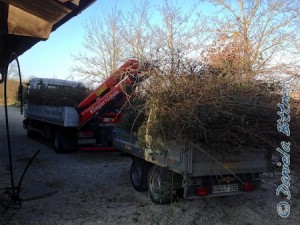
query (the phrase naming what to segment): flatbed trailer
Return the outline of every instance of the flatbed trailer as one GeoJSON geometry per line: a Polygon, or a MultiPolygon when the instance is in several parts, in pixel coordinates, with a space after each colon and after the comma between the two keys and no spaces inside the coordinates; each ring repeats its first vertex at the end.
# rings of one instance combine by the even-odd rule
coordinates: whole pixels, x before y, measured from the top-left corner
{"type": "Polygon", "coordinates": [[[187,144],[180,146],[173,143],[165,143],[164,150],[159,152],[149,149],[139,147],[137,137],[121,129],[114,129],[113,134],[113,144],[116,148],[132,157],[133,160],[131,168],[131,182],[134,188],[138,191],[144,191],[148,190],[151,198],[155,203],[160,204],[170,203],[177,196],[173,193],[180,193],[184,198],[189,199],[212,197],[232,195],[246,193],[260,189],[260,183],[259,174],[271,171],[272,165],[271,157],[263,151],[255,151],[255,149],[249,149],[249,151],[235,151],[231,148],[225,155],[223,148],[222,153],[215,150],[211,152],[208,147],[202,146],[198,146],[191,144],[187,144]]]}

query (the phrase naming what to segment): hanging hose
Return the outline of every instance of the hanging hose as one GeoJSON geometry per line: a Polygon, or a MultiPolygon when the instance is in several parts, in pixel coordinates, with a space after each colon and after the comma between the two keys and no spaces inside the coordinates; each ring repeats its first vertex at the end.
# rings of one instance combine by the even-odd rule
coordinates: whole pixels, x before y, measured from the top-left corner
{"type": "Polygon", "coordinates": [[[23,179],[29,167],[33,161],[40,151],[41,150],[38,150],[29,161],[22,174],[18,184],[17,198],[19,198],[21,187],[23,179]]]}
{"type": "MultiPolygon", "coordinates": [[[[18,184],[18,187],[15,186],[14,179],[14,175],[12,157],[12,153],[10,135],[9,122],[8,118],[7,91],[7,73],[4,73],[2,79],[3,77],[4,83],[4,94],[5,116],[6,125],[7,143],[8,152],[9,164],[10,176],[11,188],[11,192],[10,194],[7,188],[7,191],[3,194],[8,194],[10,197],[12,201],[8,200],[1,200],[0,202],[0,206],[4,208],[4,212],[10,208],[20,208],[21,206],[21,200],[19,196],[23,179],[29,167],[33,161],[34,159],[40,151],[39,149],[29,161],[22,174],[18,184]],[[5,202],[6,207],[2,206],[5,202]],[[13,205],[17,206],[19,207],[13,207],[15,206],[13,205]],[[16,191],[17,188],[17,193],[16,191]]],[[[18,68],[19,82],[18,96],[20,100],[21,114],[23,114],[23,92],[22,79],[19,62],[16,53],[12,53],[9,62],[16,60],[18,68]]]]}
{"type": "MultiPolygon", "coordinates": [[[[5,113],[6,128],[7,140],[7,144],[9,161],[10,177],[12,194],[12,198],[14,201],[18,199],[16,195],[14,180],[13,166],[12,159],[11,143],[10,138],[10,133],[8,117],[7,95],[7,94],[7,73],[3,75],[4,77],[4,95],[5,113]]],[[[21,81],[21,74],[19,68],[19,64],[16,53],[12,53],[9,61],[10,63],[14,57],[15,58],[17,62],[18,66],[19,77],[20,81],[20,85],[22,84],[21,81]]]]}

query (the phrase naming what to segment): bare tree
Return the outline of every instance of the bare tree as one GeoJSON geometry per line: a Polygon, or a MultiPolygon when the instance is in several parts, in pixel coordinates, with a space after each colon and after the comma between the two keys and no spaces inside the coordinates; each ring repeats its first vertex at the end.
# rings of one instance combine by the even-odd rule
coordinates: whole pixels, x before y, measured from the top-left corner
{"type": "Polygon", "coordinates": [[[108,13],[103,13],[102,17],[91,19],[86,26],[86,35],[84,45],[86,51],[74,57],[78,64],[73,69],[74,72],[90,82],[101,79],[111,73],[124,59],[132,57],[154,62],[161,70],[171,74],[177,74],[182,70],[193,70],[204,49],[203,45],[208,34],[203,32],[203,23],[201,23],[202,17],[197,13],[198,8],[197,1],[188,9],[182,10],[185,5],[181,5],[177,2],[166,0],[158,5],[151,5],[148,0],[141,0],[137,3],[132,1],[132,7],[127,11],[122,12],[115,7],[108,13]]]}
{"type": "Polygon", "coordinates": [[[86,33],[85,39],[83,45],[86,51],[85,52],[81,52],[76,56],[73,57],[78,64],[71,70],[88,82],[93,83],[101,80],[111,73],[116,70],[120,62],[123,58],[123,46],[122,31],[121,26],[123,15],[122,17],[122,12],[118,10],[116,6],[108,12],[103,12],[104,17],[91,18],[85,27],[86,33]]]}
{"type": "Polygon", "coordinates": [[[137,5],[136,1],[132,1],[133,7],[130,12],[124,15],[123,24],[123,30],[122,34],[123,34],[122,38],[124,39],[124,55],[126,56],[142,59],[144,59],[148,53],[152,45],[153,36],[150,28],[151,27],[150,23],[151,17],[151,6],[148,0],[141,0],[137,5]]]}
{"type": "Polygon", "coordinates": [[[227,0],[211,0],[211,2],[221,7],[221,11],[219,19],[219,25],[215,31],[219,34],[221,33],[233,37],[238,35],[242,42],[246,71],[245,75],[250,79],[254,77],[256,73],[279,72],[288,72],[291,65],[294,64],[292,54],[297,54],[299,58],[299,48],[297,52],[294,44],[294,40],[299,40],[298,28],[300,15],[300,2],[291,0],[252,0],[254,1],[242,0],[235,1],[227,0]],[[281,60],[287,56],[289,60],[281,60]]]}
{"type": "Polygon", "coordinates": [[[247,63],[245,60],[245,56],[242,38],[239,35],[229,36],[225,34],[220,34],[220,36],[214,40],[207,50],[203,55],[202,62],[205,66],[205,72],[211,75],[216,76],[223,78],[234,79],[236,80],[240,78],[244,78],[243,75],[248,73],[247,63]]]}
{"type": "Polygon", "coordinates": [[[7,73],[7,76],[9,80],[17,80],[19,79],[19,75],[18,66],[15,60],[13,61],[9,64],[9,65],[7,73]]]}
{"type": "Polygon", "coordinates": [[[161,21],[153,28],[156,38],[155,51],[152,52],[163,66],[163,70],[171,74],[175,74],[188,64],[191,64],[191,59],[196,59],[200,55],[203,42],[204,33],[201,34],[200,17],[197,13],[197,7],[196,3],[187,10],[182,10],[184,5],[180,5],[176,2],[168,0],[165,0],[163,4],[157,7],[161,21]]]}

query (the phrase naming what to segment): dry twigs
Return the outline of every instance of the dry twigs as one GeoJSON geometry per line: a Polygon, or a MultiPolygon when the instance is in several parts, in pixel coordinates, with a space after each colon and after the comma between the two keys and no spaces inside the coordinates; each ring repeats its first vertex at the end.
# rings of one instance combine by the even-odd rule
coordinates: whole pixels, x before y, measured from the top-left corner
{"type": "MultiPolygon", "coordinates": [[[[172,140],[179,142],[187,141],[197,144],[204,143],[210,146],[219,148],[224,145],[230,145],[244,149],[248,147],[266,147],[270,149],[276,147],[283,137],[283,135],[277,131],[276,127],[279,117],[277,114],[278,109],[277,105],[281,100],[280,90],[279,86],[258,82],[249,81],[237,82],[232,79],[220,79],[220,77],[207,76],[203,77],[191,75],[184,74],[173,76],[156,76],[147,81],[147,85],[143,85],[143,89],[138,97],[144,101],[139,100],[138,108],[131,104],[131,120],[126,121],[128,126],[135,120],[135,130],[139,126],[138,134],[142,144],[145,144],[146,139],[150,137],[153,145],[172,140]],[[138,120],[134,117],[142,114],[141,111],[146,115],[138,120]]],[[[296,115],[296,111],[292,108],[292,116],[296,115]]]]}
{"type": "Polygon", "coordinates": [[[55,89],[30,90],[30,92],[25,94],[25,99],[28,103],[40,105],[62,106],[75,106],[81,102],[87,95],[88,94],[88,90],[82,87],[73,88],[71,87],[59,87],[55,89]]]}

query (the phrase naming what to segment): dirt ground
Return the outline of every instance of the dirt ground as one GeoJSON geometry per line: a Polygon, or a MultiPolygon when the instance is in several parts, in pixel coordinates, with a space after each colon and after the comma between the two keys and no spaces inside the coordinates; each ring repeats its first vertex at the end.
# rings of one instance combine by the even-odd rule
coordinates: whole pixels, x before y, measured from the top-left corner
{"type": "Polygon", "coordinates": [[[58,225],[135,224],[151,224],[155,225],[168,224],[176,225],[193,224],[243,224],[247,225],[262,224],[300,224],[300,190],[299,169],[291,170],[291,199],[288,201],[291,207],[291,214],[287,219],[283,219],[277,214],[276,205],[285,198],[275,195],[275,190],[281,182],[280,170],[276,174],[270,173],[262,175],[263,180],[262,189],[257,192],[243,195],[218,198],[212,198],[193,200],[181,200],[170,205],[155,205],[148,197],[147,192],[139,193],[131,187],[129,175],[131,159],[123,156],[117,152],[77,152],[66,154],[56,154],[48,143],[43,139],[32,140],[27,138],[26,133],[22,126],[23,117],[16,108],[9,108],[10,127],[12,144],[15,181],[17,183],[24,168],[29,160],[37,150],[41,150],[37,157],[33,162],[24,178],[23,185],[44,184],[57,190],[48,197],[29,201],[23,201],[20,208],[15,205],[10,205],[9,209],[4,212],[8,205],[7,196],[5,192],[10,185],[4,114],[4,109],[1,105],[0,110],[0,211],[0,225],[58,225]]]}

